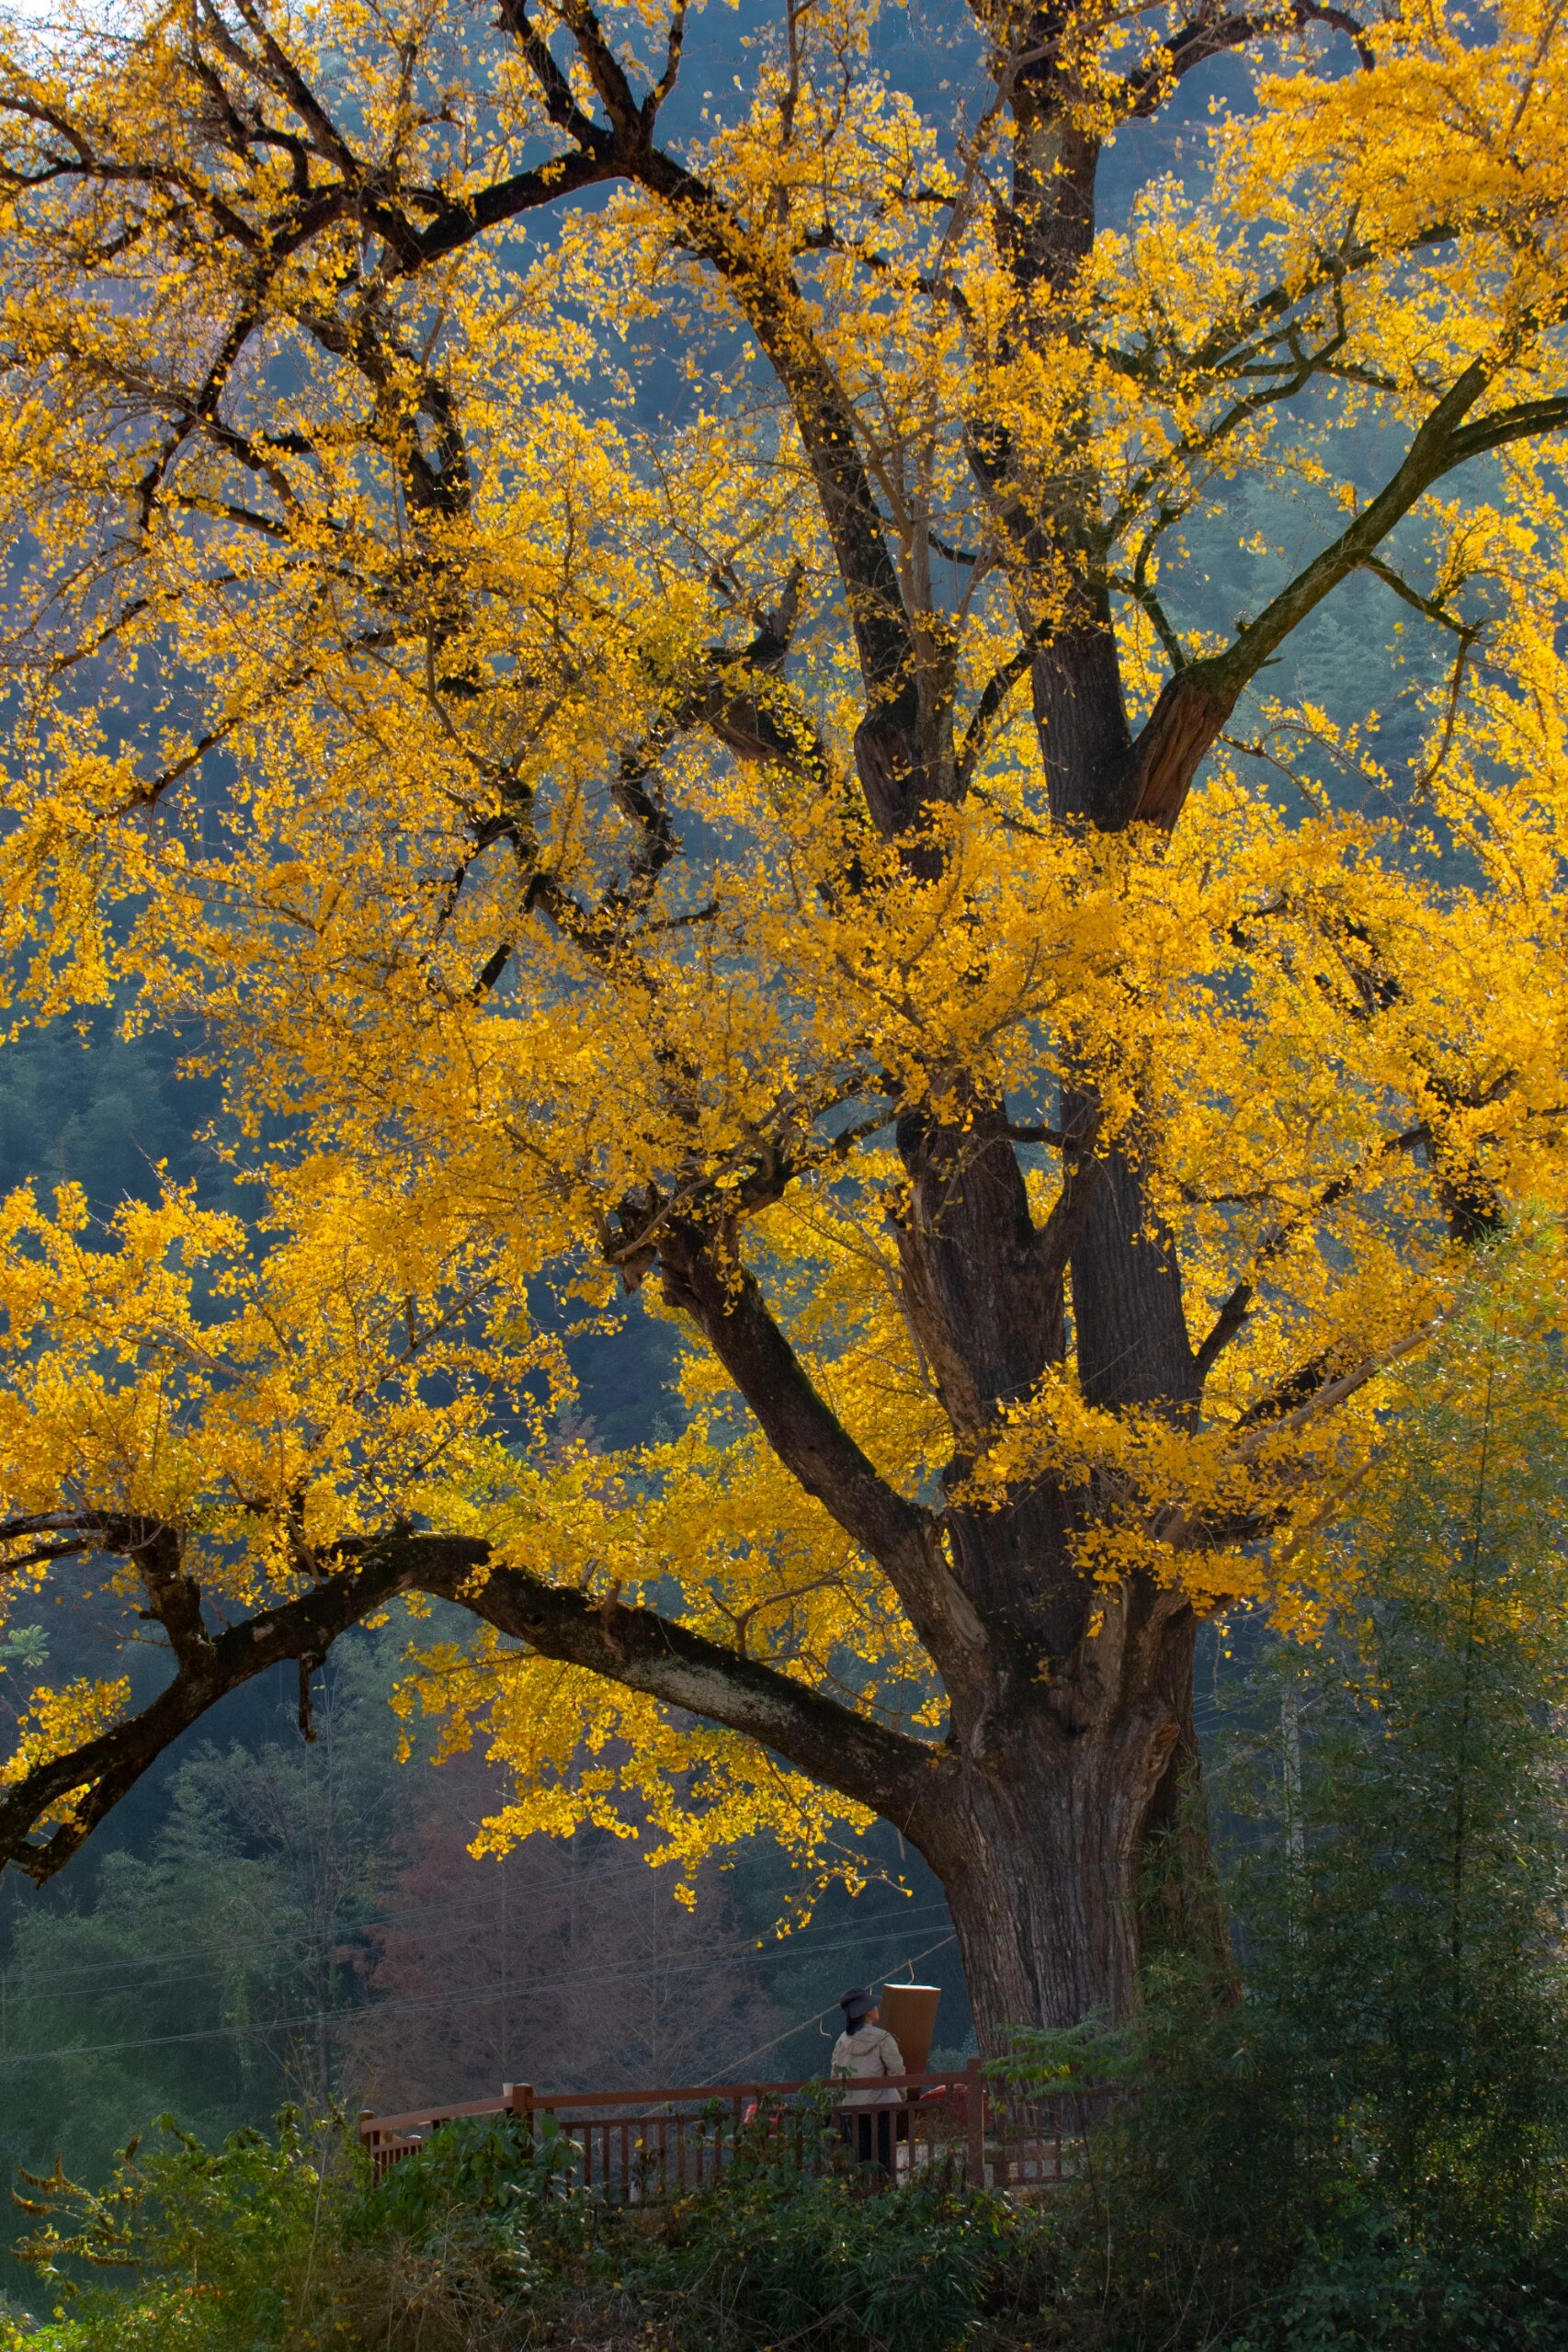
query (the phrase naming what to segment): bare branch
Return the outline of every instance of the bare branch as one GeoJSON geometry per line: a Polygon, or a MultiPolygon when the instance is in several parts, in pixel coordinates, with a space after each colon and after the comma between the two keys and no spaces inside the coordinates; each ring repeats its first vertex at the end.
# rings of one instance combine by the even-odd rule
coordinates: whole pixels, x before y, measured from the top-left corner
{"type": "Polygon", "coordinates": [[[1347,11],[1335,6],[1313,5],[1313,0],[1284,0],[1284,5],[1253,13],[1201,17],[1182,28],[1168,43],[1165,61],[1130,78],[1126,85],[1134,119],[1145,118],[1157,111],[1172,80],[1178,80],[1212,58],[1248,45],[1256,40],[1273,38],[1310,23],[1323,24],[1347,36],[1364,70],[1372,70],[1377,60],[1366,39],[1366,28],[1347,11]]]}

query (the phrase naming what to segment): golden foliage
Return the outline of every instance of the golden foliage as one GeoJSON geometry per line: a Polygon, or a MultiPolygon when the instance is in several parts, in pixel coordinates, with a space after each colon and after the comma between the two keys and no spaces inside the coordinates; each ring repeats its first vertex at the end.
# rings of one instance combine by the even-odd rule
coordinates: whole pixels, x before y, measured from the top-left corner
{"type": "MultiPolygon", "coordinates": [[[[1358,51],[1285,10],[1250,88],[1067,267],[1021,274],[1017,253],[1059,195],[1073,140],[1138,141],[1187,65],[1181,13],[1075,9],[1054,36],[1054,111],[1030,113],[1013,12],[980,12],[998,85],[957,131],[948,98],[897,85],[860,0],[727,37],[743,69],[660,169],[629,164],[576,207],[587,120],[622,139],[592,16],[574,0],[532,22],[561,66],[451,0],[122,10],[114,40],[17,31],[6,54],[4,529],[16,548],[1,858],[9,998],[18,1021],[111,1003],[129,1025],[171,1025],[225,1089],[217,1131],[261,1206],[248,1223],[177,1190],[96,1228],[78,1193],[5,1207],[0,1480],[20,1590],[67,1573],[31,1524],[85,1512],[177,1528],[208,1590],[242,1608],[304,1588],[351,1543],[400,1525],[483,1536],[497,1560],[607,1601],[641,1600],[858,1709],[931,1732],[941,1700],[894,1585],[744,1415],[714,1355],[689,1348],[680,1433],[614,1454],[551,1436],[569,1325],[605,1324],[683,1219],[748,1254],[800,1361],[885,1482],[904,1495],[989,1511],[1041,1479],[1086,1498],[1075,1559],[1088,1582],[1151,1573],[1208,1608],[1244,1596],[1311,1596],[1304,1533],[1367,1470],[1423,1345],[1464,1292],[1478,1233],[1522,1218],[1554,1313],[1564,1187],[1564,520],[1559,477],[1528,436],[1561,424],[1568,81],[1556,7],[1507,0],[1481,26],[1433,0],[1367,19],[1358,51]],[[960,1426],[907,1312],[892,1232],[908,1187],[890,1123],[923,1110],[960,1133],[983,1103],[1048,1123],[1066,1085],[1097,1093],[1093,1151],[1132,1153],[1213,1358],[1201,1417],[1088,1400],[1070,1352],[981,1427],[960,1426]],[[1171,829],[1058,824],[1017,650],[1067,642],[1090,585],[1113,622],[1135,722],[1174,673],[1247,685],[1334,584],[1265,559],[1271,531],[1316,544],[1369,514],[1437,410],[1461,394],[1463,490],[1425,481],[1420,531],[1355,558],[1442,651],[1412,668],[1421,741],[1395,753],[1326,677],[1255,688],[1171,829]],[[934,733],[933,786],[908,824],[874,823],[858,777],[869,712],[911,678],[934,733]],[[853,576],[824,417],[847,417],[893,584],[853,576]],[[1286,584],[1232,631],[1202,581],[1228,531],[1286,584]],[[908,615],[906,673],[868,687],[886,596],[908,615]]],[[[784,1771],[733,1730],[677,1728],[652,1696],[484,1637],[426,1649],[415,1685],[459,1738],[482,1716],[520,1790],[489,1836],[646,1810],[669,1853],[771,1825],[818,1849],[855,1807],[784,1771]]],[[[668,7],[645,0],[602,19],[639,92],[665,72],[668,7]]],[[[122,1702],[111,1690],[40,1697],[22,1755],[76,1742],[122,1702]]],[[[1028,1179],[1042,1219],[1058,1185],[1038,1152],[1028,1179]]]]}

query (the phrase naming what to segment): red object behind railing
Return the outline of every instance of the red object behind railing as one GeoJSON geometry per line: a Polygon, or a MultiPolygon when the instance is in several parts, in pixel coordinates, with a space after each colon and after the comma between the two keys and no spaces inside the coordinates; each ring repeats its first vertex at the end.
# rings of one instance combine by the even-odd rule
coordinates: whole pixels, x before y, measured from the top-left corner
{"type": "MultiPolygon", "coordinates": [[[[358,2131],[378,2178],[442,2125],[458,2118],[509,2114],[524,2119],[551,2115],[578,2152],[565,2176],[606,2202],[647,2202],[709,2185],[732,2156],[745,2124],[767,2113],[771,2136],[798,2132],[801,2162],[821,2161],[806,2143],[803,2119],[789,2104],[803,2090],[824,2087],[817,2081],[765,2082],[617,2091],[536,2093],[531,2085],[504,2085],[499,2096],[384,2116],[362,2113],[358,2131]]],[[[1013,2190],[1055,2187],[1068,2175],[1072,2147],[1104,2107],[1105,2094],[1015,2095],[988,2082],[978,2058],[959,2071],[884,2078],[878,2086],[904,2094],[895,2110],[895,2174],[907,2177],[937,2165],[973,2186],[1013,2190]]],[[[854,2120],[869,2110],[848,2103],[830,2112],[854,2120]]]]}

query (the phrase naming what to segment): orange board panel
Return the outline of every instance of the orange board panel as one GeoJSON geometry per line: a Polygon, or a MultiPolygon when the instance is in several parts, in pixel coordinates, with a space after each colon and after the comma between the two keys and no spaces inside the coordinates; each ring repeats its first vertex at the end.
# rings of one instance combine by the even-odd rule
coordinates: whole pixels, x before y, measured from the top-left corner
{"type": "Polygon", "coordinates": [[[880,2006],[881,2021],[898,2044],[907,2072],[919,2073],[926,2071],[934,2035],[941,1988],[930,1985],[891,1983],[883,1988],[880,2006]]]}

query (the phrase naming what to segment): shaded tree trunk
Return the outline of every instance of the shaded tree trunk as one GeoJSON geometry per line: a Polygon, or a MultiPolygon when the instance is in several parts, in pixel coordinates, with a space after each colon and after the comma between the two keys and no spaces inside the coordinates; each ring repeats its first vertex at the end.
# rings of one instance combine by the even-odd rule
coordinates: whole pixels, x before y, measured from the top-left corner
{"type": "MultiPolygon", "coordinates": [[[[1004,1769],[967,1777],[933,1854],[952,1911],[983,2046],[994,2048],[1006,2027],[1019,2023],[1067,2026],[1096,2012],[1123,2017],[1135,2002],[1140,1950],[1138,1885],[1157,1793],[1182,1741],[1151,1696],[1121,1720],[1066,1733],[1045,1709],[1014,1735],[1004,1769]]],[[[1174,1674],[1189,1650],[1190,1631],[1184,1629],[1162,1642],[1174,1674]]]]}
{"type": "MultiPolygon", "coordinates": [[[[660,1244],[666,1293],[700,1325],[780,1456],[887,1571],[947,1687],[951,1725],[939,1775],[913,1791],[857,1784],[923,1853],[946,1888],[983,2044],[994,2048],[1009,2026],[1122,2017],[1134,2002],[1145,1928],[1197,1947],[1221,1982],[1229,1973],[1223,1923],[1210,1892],[1191,1707],[1195,1614],[1176,1585],[1142,1572],[1106,1584],[1093,1538],[1113,1498],[1042,1474],[987,1502],[969,1483],[1015,1408],[1071,1356],[1085,1402],[1101,1410],[1154,1412],[1185,1427],[1198,1420],[1202,1370],[1188,1336],[1175,1242],[1155,1210],[1147,1176],[1153,1139],[1134,1122],[1102,1141],[1096,1088],[1066,1083],[1061,1093],[1062,1188],[1043,1222],[1033,1217],[1006,1106],[974,1090],[942,1110],[907,1111],[896,1130],[905,1184],[892,1205],[907,1317],[953,1433],[940,1519],[898,1501],[814,1396],[756,1289],[697,1228],[660,1244]],[[1164,1887],[1151,1905],[1142,1891],[1158,1845],[1164,1887]]],[[[1109,632],[1095,627],[1052,647],[1036,669],[1036,701],[1055,806],[1063,822],[1124,824],[1128,733],[1109,632]]]]}
{"type": "Polygon", "coordinates": [[[1108,1608],[1117,1623],[1087,1643],[1081,1675],[1039,1684],[977,1761],[960,1769],[921,1845],[944,1885],[957,1932],[983,2049],[994,2051],[1012,2025],[1068,2026],[1096,2013],[1119,2018],[1133,2006],[1148,1931],[1196,1946],[1204,1964],[1225,1970],[1223,1923],[1206,1893],[1206,1857],[1192,1809],[1199,1800],[1191,1703],[1194,1615],[1169,1595],[1140,1591],[1108,1608]]]}
{"type": "Polygon", "coordinates": [[[1092,2013],[1122,2017],[1136,1998],[1143,1891],[1158,1840],[1165,1885],[1153,1915],[1161,1933],[1194,1942],[1222,1970],[1225,1931],[1209,1893],[1191,1700],[1195,1613],[1176,1588],[1141,1573],[1107,1585],[1096,1578],[1092,1537],[1104,1497],[1041,1477],[988,1510],[965,1500],[965,1482],[1001,1419],[1072,1346],[1085,1399],[1101,1408],[1150,1408],[1183,1424],[1196,1419],[1200,1381],[1186,1326],[1176,1252],[1147,1199],[1135,1137],[1090,1155],[1098,1105],[1089,1092],[1063,1097],[1062,1130],[1085,1139],[1081,1156],[1068,1152],[1059,1202],[1042,1225],[1031,1221],[1017,1153],[1000,1109],[979,1108],[963,1131],[909,1119],[899,1134],[911,1185],[900,1233],[906,1304],[956,1433],[945,1518],[952,1564],[984,1640],[942,1658],[951,1709],[952,1778],[911,1834],[947,1888],[983,2043],[1015,2024],[1068,2025],[1092,2013]]]}

